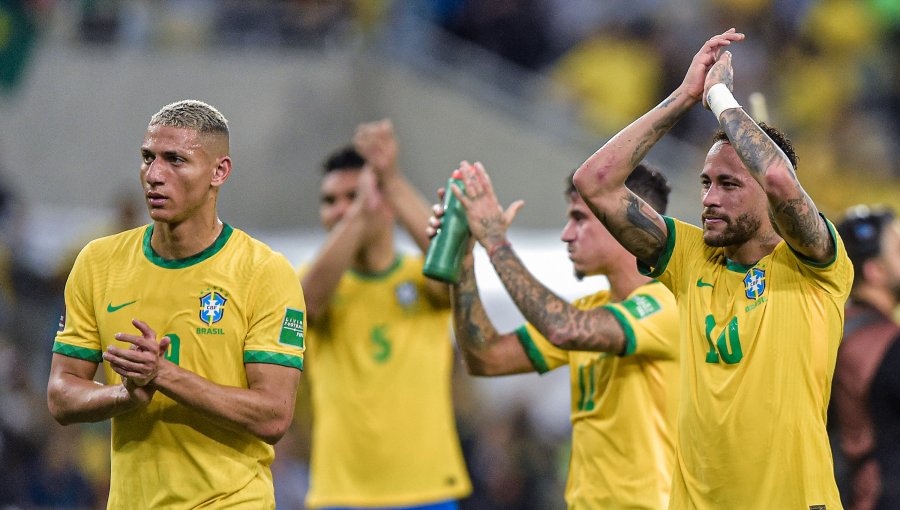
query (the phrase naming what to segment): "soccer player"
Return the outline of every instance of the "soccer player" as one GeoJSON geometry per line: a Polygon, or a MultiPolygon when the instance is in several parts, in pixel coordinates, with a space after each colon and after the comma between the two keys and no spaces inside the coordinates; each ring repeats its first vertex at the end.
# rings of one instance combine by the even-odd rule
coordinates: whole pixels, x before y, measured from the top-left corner
{"type": "Polygon", "coordinates": [[[840,239],[796,179],[796,158],[790,144],[777,130],[755,123],[732,97],[733,75],[730,52],[720,50],[745,36],[731,29],[708,40],[693,58],[682,84],[663,102],[615,135],[575,172],[575,185],[590,207],[622,245],[635,254],[646,275],[657,277],[673,291],[680,311],[681,333],[682,390],[671,509],[841,508],[825,424],[833,371],[844,319],[844,307],[852,282],[852,267],[840,239]],[[702,101],[709,105],[723,129],[714,139],[699,176],[702,188],[702,229],[658,213],[629,190],[624,182],[634,166],[689,109],[702,101]]]}
{"type": "Polygon", "coordinates": [[[839,446],[848,462],[850,469],[848,489],[844,495],[850,509],[859,510],[900,508],[900,408],[897,404],[900,399],[900,326],[893,318],[894,311],[900,304],[900,222],[890,209],[860,205],[850,209],[837,227],[854,267],[855,278],[846,310],[846,322],[835,368],[834,400],[840,440],[839,446]]]}
{"type": "Polygon", "coordinates": [[[389,508],[451,510],[471,491],[455,425],[450,384],[454,358],[449,325],[449,292],[447,286],[424,278],[422,274],[423,257],[401,254],[394,245],[393,231],[396,217],[424,253],[429,242],[426,230],[430,213],[428,204],[397,168],[398,145],[391,123],[387,120],[359,125],[352,146],[338,151],[327,159],[321,184],[320,218],[329,236],[310,264],[300,270],[308,305],[312,340],[308,354],[312,412],[311,482],[307,502],[311,508],[389,508]]]}
{"type": "Polygon", "coordinates": [[[90,242],[76,258],[65,289],[65,313],[55,342],[48,386],[48,403],[51,414],[62,424],[112,419],[110,508],[275,508],[271,469],[273,447],[290,425],[304,354],[305,307],[302,291],[286,258],[217,217],[217,194],[232,172],[227,121],[213,106],[189,99],[167,105],[152,117],[141,145],[140,177],[152,224],[90,242]],[[92,381],[99,363],[104,365],[105,384],[92,381]]]}
{"type": "MultiPolygon", "coordinates": [[[[453,316],[457,342],[473,375],[495,376],[531,372],[543,373],[568,364],[571,380],[572,451],[565,497],[569,509],[620,508],[659,510],[667,507],[674,463],[674,428],[679,396],[678,317],[673,295],[664,285],[638,273],[635,258],[615,241],[578,195],[569,177],[567,221],[562,233],[578,279],[586,275],[605,275],[611,287],[568,304],[549,290],[528,271],[509,244],[507,229],[522,202],[514,203],[504,215],[487,174],[479,162],[472,166],[464,162],[461,166],[466,191],[456,193],[465,209],[472,236],[487,250],[491,263],[520,311],[529,322],[512,332],[500,334],[487,316],[479,296],[471,247],[464,261],[459,282],[452,287],[453,316]]],[[[670,189],[663,175],[641,164],[628,178],[627,185],[655,208],[664,213],[670,189]]],[[[440,225],[436,217],[431,219],[432,230],[440,225]]]]}

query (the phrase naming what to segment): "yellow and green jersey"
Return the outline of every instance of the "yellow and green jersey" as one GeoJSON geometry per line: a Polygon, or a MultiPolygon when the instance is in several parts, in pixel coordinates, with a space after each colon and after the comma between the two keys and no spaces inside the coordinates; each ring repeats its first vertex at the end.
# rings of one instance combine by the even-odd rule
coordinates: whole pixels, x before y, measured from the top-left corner
{"type": "Polygon", "coordinates": [[[451,378],[454,356],[450,339],[449,310],[446,305],[436,306],[426,296],[421,257],[399,256],[392,267],[380,274],[363,274],[349,270],[341,277],[322,323],[311,325],[308,360],[313,410],[310,489],[307,502],[310,507],[335,506],[370,507],[416,505],[467,496],[471,490],[456,431],[451,392],[451,378]]]}
{"type": "Polygon", "coordinates": [[[842,333],[844,306],[852,284],[853,271],[842,242],[829,221],[828,226],[836,246],[836,258],[826,265],[807,262],[782,240],[772,252],[750,267],[727,260],[722,249],[705,245],[700,228],[666,217],[669,235],[667,245],[655,268],[642,268],[671,288],[678,304],[681,320],[682,397],[678,423],[677,464],[673,484],[671,509],[841,509],[833,472],[832,457],[826,431],[826,415],[837,351],[842,333]]]}
{"type": "Polygon", "coordinates": [[[571,377],[572,452],[565,496],[569,509],[664,509],[668,504],[675,454],[675,426],[679,399],[678,324],[677,308],[672,293],[657,281],[636,288],[624,301],[611,303],[609,292],[603,291],[577,300],[572,304],[582,310],[604,307],[613,313],[625,333],[626,347],[622,356],[606,353],[561,350],[553,345],[530,323],[517,330],[521,343],[535,368],[540,374],[568,363],[571,377]]]}
{"type": "MultiPolygon", "coordinates": [[[[169,336],[172,341],[165,358],[185,369],[223,386],[248,387],[245,363],[268,363],[303,369],[305,305],[299,283],[288,260],[245,233],[226,225],[213,245],[195,256],[177,260],[161,259],[150,246],[152,224],[93,241],[81,251],[70,274],[65,291],[66,314],[52,350],[56,353],[102,364],[101,354],[110,344],[127,349],[130,344],[113,339],[116,332],[139,334],[130,320],[141,319],[157,332],[157,337],[169,336]]],[[[112,454],[109,508],[191,508],[202,506],[221,508],[274,508],[273,484],[269,467],[274,456],[273,447],[250,434],[233,431],[157,392],[148,406],[112,418],[112,454]]],[[[121,378],[104,363],[106,382],[117,384],[121,378]]]]}

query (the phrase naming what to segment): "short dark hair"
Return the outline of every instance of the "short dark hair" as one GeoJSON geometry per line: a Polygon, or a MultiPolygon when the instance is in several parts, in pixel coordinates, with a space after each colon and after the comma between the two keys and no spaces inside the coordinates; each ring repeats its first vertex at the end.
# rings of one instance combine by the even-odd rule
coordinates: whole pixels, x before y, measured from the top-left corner
{"type": "MultiPolygon", "coordinates": [[[[785,154],[796,172],[797,169],[798,159],[792,143],[785,134],[776,128],[763,122],[758,122],[759,126],[785,154]]],[[[713,136],[713,142],[724,141],[730,143],[730,140],[724,130],[719,129],[713,136]]]]}
{"type": "Polygon", "coordinates": [[[361,170],[366,163],[365,159],[357,152],[353,146],[348,145],[337,150],[328,156],[323,163],[323,169],[325,174],[337,170],[361,170]]]}
{"type": "MultiPolygon", "coordinates": [[[[666,177],[657,169],[645,162],[640,162],[632,171],[626,179],[625,184],[629,189],[661,214],[665,214],[668,203],[668,198],[671,188],[666,177]]],[[[567,195],[578,193],[573,181],[574,171],[567,177],[567,195]]]]}
{"type": "Polygon", "coordinates": [[[895,215],[894,211],[888,207],[880,206],[856,205],[847,210],[843,218],[836,226],[838,233],[842,239],[849,257],[854,266],[855,281],[862,281],[862,270],[864,263],[880,254],[883,234],[888,227],[894,221],[895,215]]]}

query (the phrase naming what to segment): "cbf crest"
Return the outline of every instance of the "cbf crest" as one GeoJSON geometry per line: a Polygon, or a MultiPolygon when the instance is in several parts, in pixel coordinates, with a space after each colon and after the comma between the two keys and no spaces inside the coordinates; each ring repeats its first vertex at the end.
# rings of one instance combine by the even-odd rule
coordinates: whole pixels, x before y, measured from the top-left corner
{"type": "Polygon", "coordinates": [[[760,298],[766,290],[766,277],[764,269],[755,267],[750,269],[746,275],[743,281],[745,285],[745,294],[748,299],[755,300],[760,298]]]}
{"type": "Polygon", "coordinates": [[[409,281],[405,281],[396,286],[394,290],[397,301],[402,308],[407,308],[415,304],[418,298],[418,293],[415,285],[409,281]]]}
{"type": "Polygon", "coordinates": [[[224,315],[224,309],[225,305],[228,300],[220,289],[207,289],[206,293],[200,297],[200,308],[199,315],[201,320],[208,326],[220,321],[224,315]]]}

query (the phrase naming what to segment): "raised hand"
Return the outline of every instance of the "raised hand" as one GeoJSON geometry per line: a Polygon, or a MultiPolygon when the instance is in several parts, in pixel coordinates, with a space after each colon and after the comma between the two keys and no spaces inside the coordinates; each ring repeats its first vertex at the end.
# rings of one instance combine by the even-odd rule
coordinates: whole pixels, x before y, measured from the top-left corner
{"type": "Polygon", "coordinates": [[[357,128],[353,138],[353,142],[356,149],[360,154],[373,168],[380,181],[383,182],[393,177],[398,172],[397,161],[399,150],[392,123],[388,118],[379,121],[361,124],[357,128]]]}
{"type": "Polygon", "coordinates": [[[156,333],[150,326],[140,320],[134,319],[131,323],[140,331],[140,335],[121,333],[114,334],[117,340],[132,344],[131,348],[125,349],[110,345],[101,357],[109,363],[111,368],[125,380],[135,386],[144,387],[155,379],[158,373],[162,358],[168,348],[170,341],[169,337],[164,337],[157,342],[156,333]]]}
{"type": "Polygon", "coordinates": [[[722,49],[728,46],[733,42],[743,40],[746,35],[736,32],[735,28],[730,29],[707,40],[693,58],[680,88],[684,92],[697,101],[702,101],[704,97],[706,77],[711,68],[719,59],[722,49]]]}
{"type": "Polygon", "coordinates": [[[524,205],[524,201],[520,200],[515,201],[505,211],[500,205],[489,176],[481,163],[477,161],[473,166],[463,160],[459,168],[465,184],[465,192],[461,191],[456,185],[452,185],[452,191],[460,201],[466,213],[470,231],[472,235],[489,253],[497,246],[507,243],[506,232],[520,208],[524,205]]]}
{"type": "Polygon", "coordinates": [[[705,79],[703,99],[704,98],[704,107],[709,107],[706,102],[710,88],[714,85],[721,83],[727,86],[729,90],[733,92],[733,75],[732,56],[730,52],[725,51],[711,67],[705,79]]]}

